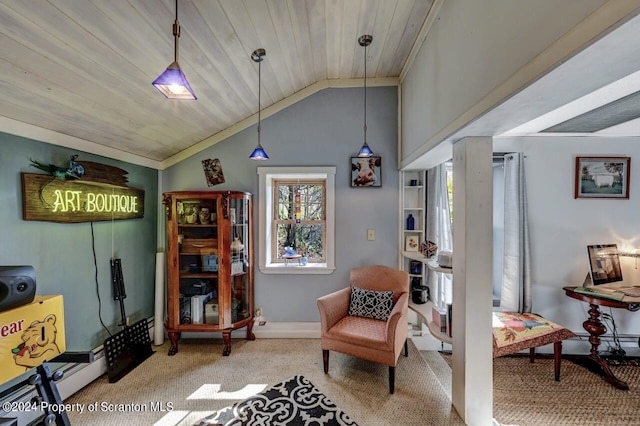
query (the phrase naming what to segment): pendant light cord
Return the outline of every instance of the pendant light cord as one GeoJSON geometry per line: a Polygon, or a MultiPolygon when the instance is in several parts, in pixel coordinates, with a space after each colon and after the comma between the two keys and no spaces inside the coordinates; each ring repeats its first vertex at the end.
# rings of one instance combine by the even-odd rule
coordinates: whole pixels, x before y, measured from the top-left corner
{"type": "Polygon", "coordinates": [[[367,46],[365,43],[364,50],[364,129],[364,144],[368,143],[367,142],[366,133],[367,135],[367,126],[366,122],[367,108],[366,98],[367,92],[366,79],[367,81],[367,58],[366,54],[367,46]]]}
{"type": "Polygon", "coordinates": [[[175,0],[175,21],[173,25],[173,32],[175,41],[174,44],[174,62],[178,63],[178,46],[180,34],[180,27],[178,19],[178,0],[175,0]]]}
{"type": "Polygon", "coordinates": [[[261,147],[261,142],[260,138],[261,130],[261,66],[262,58],[259,58],[258,66],[259,66],[258,72],[259,82],[259,91],[258,102],[259,106],[258,113],[258,125],[257,129],[258,135],[258,146],[261,147]]]}

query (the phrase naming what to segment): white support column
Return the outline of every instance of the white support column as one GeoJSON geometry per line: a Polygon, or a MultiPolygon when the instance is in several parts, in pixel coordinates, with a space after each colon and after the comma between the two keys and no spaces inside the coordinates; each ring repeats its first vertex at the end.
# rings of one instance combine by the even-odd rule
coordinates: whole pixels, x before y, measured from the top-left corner
{"type": "Polygon", "coordinates": [[[493,389],[492,326],[492,239],[493,218],[492,163],[492,137],[467,137],[453,144],[453,211],[454,215],[453,238],[453,303],[452,324],[453,344],[452,367],[452,400],[454,408],[469,426],[490,426],[492,422],[493,389]]]}

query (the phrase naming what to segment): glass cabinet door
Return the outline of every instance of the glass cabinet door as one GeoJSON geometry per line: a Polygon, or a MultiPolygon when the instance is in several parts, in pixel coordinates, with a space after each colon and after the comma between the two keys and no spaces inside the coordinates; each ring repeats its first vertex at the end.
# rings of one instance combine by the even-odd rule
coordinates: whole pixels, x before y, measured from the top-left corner
{"type": "Polygon", "coordinates": [[[230,229],[231,279],[231,321],[234,323],[247,319],[251,315],[250,294],[250,278],[249,274],[251,258],[250,253],[251,236],[249,230],[250,212],[248,198],[230,198],[230,229]]]}
{"type": "Polygon", "coordinates": [[[219,284],[218,275],[219,263],[218,230],[216,217],[217,213],[217,199],[178,199],[176,203],[178,230],[179,284],[179,324],[207,324],[218,325],[220,321],[218,306],[219,284]]]}

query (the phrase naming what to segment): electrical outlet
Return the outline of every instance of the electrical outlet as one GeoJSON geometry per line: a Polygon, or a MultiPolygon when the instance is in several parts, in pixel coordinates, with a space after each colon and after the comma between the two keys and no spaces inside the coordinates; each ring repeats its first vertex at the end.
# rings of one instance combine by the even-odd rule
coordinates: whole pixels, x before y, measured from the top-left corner
{"type": "Polygon", "coordinates": [[[370,242],[371,241],[375,240],[375,230],[373,229],[368,229],[367,232],[367,238],[370,242]]]}
{"type": "Polygon", "coordinates": [[[255,314],[256,318],[261,318],[262,316],[262,312],[263,314],[262,308],[256,308],[255,314]]]}

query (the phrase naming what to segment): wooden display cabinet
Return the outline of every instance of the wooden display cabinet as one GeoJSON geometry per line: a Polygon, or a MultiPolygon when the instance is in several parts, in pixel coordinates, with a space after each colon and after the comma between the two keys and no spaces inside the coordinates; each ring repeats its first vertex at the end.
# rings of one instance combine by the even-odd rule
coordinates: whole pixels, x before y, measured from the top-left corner
{"type": "Polygon", "coordinates": [[[168,310],[167,331],[171,345],[168,354],[173,356],[178,350],[178,341],[182,332],[221,332],[224,343],[223,356],[231,353],[231,331],[247,326],[247,340],[254,340],[255,336],[252,331],[254,319],[253,278],[253,254],[252,197],[250,193],[235,191],[183,191],[163,193],[163,200],[167,215],[167,242],[168,310]]]}

